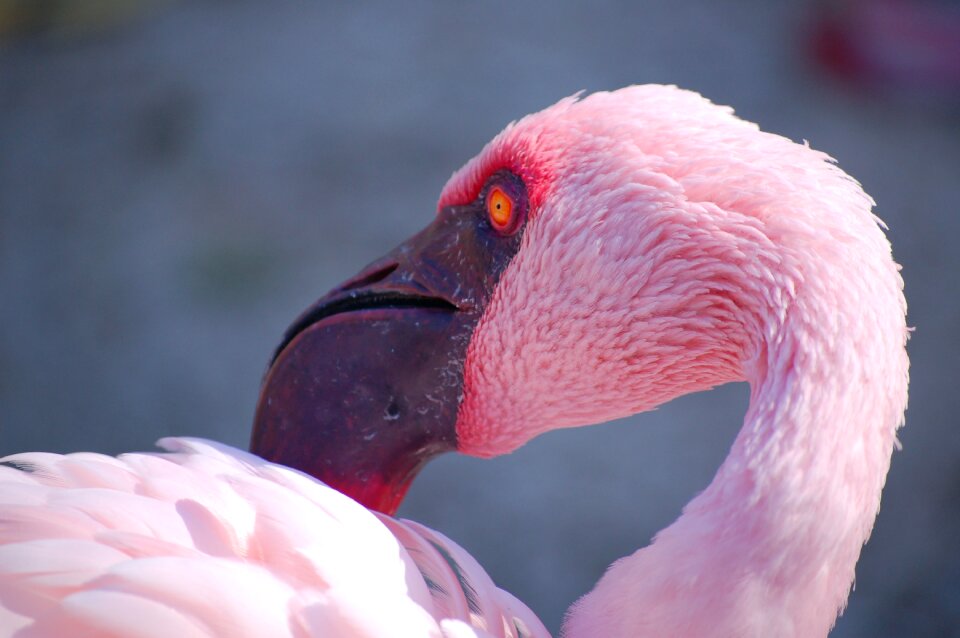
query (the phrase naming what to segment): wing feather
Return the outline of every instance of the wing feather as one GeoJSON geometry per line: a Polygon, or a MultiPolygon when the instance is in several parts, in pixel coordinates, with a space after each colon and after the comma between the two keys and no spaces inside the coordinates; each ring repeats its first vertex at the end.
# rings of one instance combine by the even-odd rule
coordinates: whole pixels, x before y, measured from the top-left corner
{"type": "Polygon", "coordinates": [[[517,633],[517,625],[531,626],[532,613],[496,587],[480,567],[464,550],[442,535],[413,523],[376,515],[313,478],[224,445],[198,439],[162,439],[160,454],[127,454],[116,458],[93,454],[19,454],[0,460],[0,634],[28,638],[40,636],[251,636],[456,636],[511,638],[547,634],[539,623],[531,633],[517,633]]]}

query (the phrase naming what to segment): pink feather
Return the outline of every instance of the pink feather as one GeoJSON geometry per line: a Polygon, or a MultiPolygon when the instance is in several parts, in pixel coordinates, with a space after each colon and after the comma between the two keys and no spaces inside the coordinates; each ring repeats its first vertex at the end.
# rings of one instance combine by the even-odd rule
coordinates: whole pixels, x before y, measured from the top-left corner
{"type": "Polygon", "coordinates": [[[419,526],[372,513],[314,479],[232,448],[196,439],[164,439],[160,444],[172,452],[164,455],[127,454],[115,459],[98,455],[21,454],[4,460],[33,468],[29,473],[0,467],[12,480],[0,484],[4,503],[0,518],[0,634],[24,636],[300,636],[311,635],[376,636],[395,635],[440,636],[443,619],[466,619],[467,625],[450,624],[453,635],[486,628],[491,637],[517,637],[516,625],[545,634],[535,617],[508,597],[505,609],[518,611],[517,621],[497,607],[499,591],[478,564],[448,539],[419,526]],[[462,589],[468,582],[481,612],[471,611],[462,589]],[[120,478],[112,487],[102,487],[110,474],[120,478]],[[444,555],[457,562],[456,572],[444,555]]]}

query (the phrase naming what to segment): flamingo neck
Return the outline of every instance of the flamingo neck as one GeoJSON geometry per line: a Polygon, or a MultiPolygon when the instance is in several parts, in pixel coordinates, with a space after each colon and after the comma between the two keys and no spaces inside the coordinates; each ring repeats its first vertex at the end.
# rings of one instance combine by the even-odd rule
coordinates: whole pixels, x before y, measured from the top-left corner
{"type": "Polygon", "coordinates": [[[759,344],[741,368],[751,386],[751,399],[743,427],[711,484],[687,505],[679,519],[656,535],[654,543],[615,563],[592,591],[571,608],[562,634],[567,638],[586,636],[826,636],[846,603],[860,551],[872,528],[906,400],[907,367],[903,303],[897,276],[886,275],[884,285],[865,291],[842,281],[809,281],[798,296],[787,313],[765,313],[780,319],[761,328],[759,344]],[[864,294],[872,294],[874,306],[863,309],[864,294]]]}

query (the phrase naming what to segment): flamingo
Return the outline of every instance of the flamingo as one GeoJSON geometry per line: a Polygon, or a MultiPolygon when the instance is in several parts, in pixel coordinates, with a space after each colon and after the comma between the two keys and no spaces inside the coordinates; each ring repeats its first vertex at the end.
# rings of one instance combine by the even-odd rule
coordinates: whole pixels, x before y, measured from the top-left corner
{"type": "Polygon", "coordinates": [[[511,124],[449,179],[429,227],[319,300],[291,325],[270,364],[258,406],[250,453],[199,439],[164,439],[164,453],[120,455],[19,453],[0,465],[0,627],[5,635],[244,636],[542,636],[547,630],[523,604],[497,588],[469,555],[442,534],[392,516],[419,469],[432,457],[451,450],[484,457],[508,453],[546,430],[584,425],[645,411],[681,395],[733,381],[748,381],[752,393],[742,428],[712,482],[648,545],[616,562],[567,613],[561,636],[826,636],[846,604],[860,551],[871,532],[907,400],[908,368],[903,282],[870,197],[824,153],[768,133],[690,91],[652,84],[569,98],[511,124]]]}

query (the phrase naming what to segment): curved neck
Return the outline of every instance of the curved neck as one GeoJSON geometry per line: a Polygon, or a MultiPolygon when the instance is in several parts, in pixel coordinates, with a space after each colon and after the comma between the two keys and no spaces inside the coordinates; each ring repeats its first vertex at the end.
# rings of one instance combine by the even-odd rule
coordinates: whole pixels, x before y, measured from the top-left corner
{"type": "Polygon", "coordinates": [[[907,366],[902,298],[895,283],[873,296],[871,308],[863,308],[863,290],[849,290],[825,280],[822,286],[809,282],[777,323],[761,329],[760,346],[742,368],[751,386],[751,400],[743,427],[712,483],[686,506],[680,519],[659,533],[651,545],[615,563],[592,591],[571,609],[562,634],[568,638],[592,635],[621,636],[826,636],[846,602],[860,550],[872,528],[906,399],[907,366]]]}

